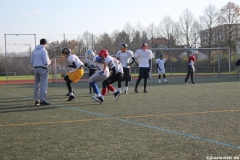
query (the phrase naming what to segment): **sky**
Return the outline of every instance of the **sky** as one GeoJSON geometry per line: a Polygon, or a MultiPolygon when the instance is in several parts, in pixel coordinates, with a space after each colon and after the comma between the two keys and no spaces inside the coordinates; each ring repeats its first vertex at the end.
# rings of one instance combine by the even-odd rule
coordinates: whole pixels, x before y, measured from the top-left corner
{"type": "MultiPolygon", "coordinates": [[[[228,0],[170,0],[1,0],[0,7],[0,14],[1,18],[0,29],[0,53],[4,53],[4,34],[78,34],[82,34],[86,31],[97,35],[105,33],[105,32],[110,34],[115,30],[122,31],[128,22],[133,28],[140,24],[142,27],[146,27],[153,23],[157,26],[165,16],[170,16],[176,23],[186,9],[189,9],[197,20],[202,15],[204,11],[209,5],[213,5],[219,10],[229,2],[228,0]]],[[[230,1],[240,6],[240,0],[232,0],[230,1]]]]}

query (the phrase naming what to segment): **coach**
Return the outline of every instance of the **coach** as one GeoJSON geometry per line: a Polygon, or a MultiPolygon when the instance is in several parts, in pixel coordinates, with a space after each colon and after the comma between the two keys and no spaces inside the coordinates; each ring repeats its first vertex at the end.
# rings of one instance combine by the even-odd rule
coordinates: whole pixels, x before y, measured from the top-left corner
{"type": "Polygon", "coordinates": [[[34,91],[35,105],[48,105],[51,103],[46,102],[46,97],[48,86],[48,71],[47,66],[51,64],[51,60],[49,58],[48,53],[45,48],[47,44],[47,43],[46,39],[41,39],[40,41],[40,45],[36,46],[36,47],[33,51],[31,57],[31,64],[33,65],[34,69],[34,74],[35,80],[34,87],[34,91]]]}

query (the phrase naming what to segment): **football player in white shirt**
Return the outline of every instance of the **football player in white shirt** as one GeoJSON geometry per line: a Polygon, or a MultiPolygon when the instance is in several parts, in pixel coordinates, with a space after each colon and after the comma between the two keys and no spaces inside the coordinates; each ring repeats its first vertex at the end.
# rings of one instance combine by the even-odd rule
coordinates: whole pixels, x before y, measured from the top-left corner
{"type": "Polygon", "coordinates": [[[103,63],[103,59],[97,55],[93,54],[89,54],[87,58],[90,60],[92,60],[95,67],[96,67],[96,71],[93,75],[89,77],[89,80],[88,80],[91,86],[92,87],[95,94],[95,95],[91,97],[96,101],[97,101],[100,103],[101,103],[97,97],[101,97],[101,93],[98,86],[97,87],[97,83],[102,81],[106,79],[109,75],[109,69],[105,63],[103,63]]]}
{"type": "MultiPolygon", "coordinates": [[[[95,67],[93,62],[91,58],[89,57],[94,57],[95,55],[95,51],[93,50],[87,50],[85,53],[85,61],[84,66],[89,68],[89,77],[90,77],[95,73],[96,69],[96,67],[95,67]]],[[[91,95],[92,91],[92,88],[89,82],[89,92],[91,95]]]]}
{"type": "Polygon", "coordinates": [[[158,83],[161,83],[161,74],[163,74],[164,82],[167,83],[169,82],[166,80],[165,69],[165,64],[166,60],[167,59],[163,58],[163,54],[160,54],[160,58],[156,59],[156,64],[158,68],[158,80],[159,78],[158,83]]]}
{"type": "Polygon", "coordinates": [[[104,99],[105,94],[106,96],[107,90],[109,90],[114,94],[115,98],[115,102],[117,101],[120,95],[120,92],[115,89],[111,84],[112,84],[117,81],[121,80],[123,76],[123,68],[120,62],[120,61],[115,58],[110,56],[107,50],[103,49],[104,50],[99,51],[98,55],[103,59],[103,63],[108,66],[111,71],[111,75],[106,79],[104,80],[102,84],[103,86],[102,91],[102,95],[95,98],[97,99],[94,99],[100,103],[101,103],[105,100],[104,99]]]}
{"type": "Polygon", "coordinates": [[[62,51],[62,56],[67,58],[67,59],[69,66],[67,66],[73,69],[64,77],[64,81],[65,80],[69,93],[65,96],[69,96],[69,99],[66,101],[70,101],[75,98],[74,92],[71,84],[72,82],[77,83],[78,81],[83,75],[84,74],[83,63],[75,54],[71,54],[71,52],[70,48],[64,48],[62,51]]]}
{"type": "Polygon", "coordinates": [[[131,72],[130,65],[132,65],[135,61],[135,57],[134,59],[133,52],[130,50],[128,50],[128,45],[125,43],[121,45],[121,50],[120,50],[116,53],[116,57],[121,63],[122,64],[124,73],[123,76],[122,80],[119,80],[118,83],[118,90],[121,94],[121,81],[125,81],[125,92],[123,93],[127,94],[128,90],[128,84],[130,80],[131,82],[131,72]],[[130,62],[131,60],[131,64],[130,62]]]}
{"type": "Polygon", "coordinates": [[[142,78],[144,78],[144,93],[148,93],[146,89],[147,85],[147,79],[149,76],[149,71],[151,71],[152,62],[152,58],[154,58],[152,51],[147,49],[148,47],[147,43],[143,43],[142,42],[141,49],[136,50],[135,54],[134,55],[135,59],[138,61],[139,67],[139,76],[136,82],[134,93],[139,93],[137,89],[138,86],[142,78]]]}

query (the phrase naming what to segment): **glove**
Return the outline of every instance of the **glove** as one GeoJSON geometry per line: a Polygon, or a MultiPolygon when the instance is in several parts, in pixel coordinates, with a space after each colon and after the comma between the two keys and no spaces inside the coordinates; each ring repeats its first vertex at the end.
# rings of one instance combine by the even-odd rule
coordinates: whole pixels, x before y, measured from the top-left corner
{"type": "Polygon", "coordinates": [[[103,71],[99,71],[99,75],[102,75],[104,72],[103,71]]]}

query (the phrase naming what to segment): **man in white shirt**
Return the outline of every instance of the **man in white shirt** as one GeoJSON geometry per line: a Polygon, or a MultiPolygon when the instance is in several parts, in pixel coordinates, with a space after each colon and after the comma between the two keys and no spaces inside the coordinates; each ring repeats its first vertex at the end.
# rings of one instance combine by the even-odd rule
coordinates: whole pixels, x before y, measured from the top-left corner
{"type": "Polygon", "coordinates": [[[118,81],[118,90],[121,94],[121,82],[124,81],[125,81],[125,90],[124,94],[127,94],[128,90],[128,85],[130,80],[131,82],[131,71],[130,67],[135,61],[135,57],[134,59],[133,52],[130,50],[128,50],[128,45],[126,43],[122,43],[124,44],[121,44],[121,50],[120,50],[116,53],[116,57],[121,63],[123,67],[123,71],[124,71],[123,77],[122,79],[118,81]]]}
{"type": "Polygon", "coordinates": [[[163,54],[160,54],[160,58],[156,59],[156,64],[158,68],[158,80],[159,78],[158,83],[161,83],[161,74],[163,74],[164,82],[167,83],[169,82],[166,80],[165,69],[165,64],[166,60],[163,56],[163,54]]]}
{"type": "Polygon", "coordinates": [[[142,78],[144,78],[144,93],[148,93],[148,91],[146,89],[147,83],[147,79],[149,76],[149,71],[151,71],[152,62],[152,58],[154,58],[152,51],[147,49],[148,47],[147,43],[142,43],[141,48],[141,49],[136,50],[135,54],[134,55],[135,59],[138,61],[139,71],[139,76],[136,82],[134,93],[139,93],[137,89],[138,86],[142,78]]]}

